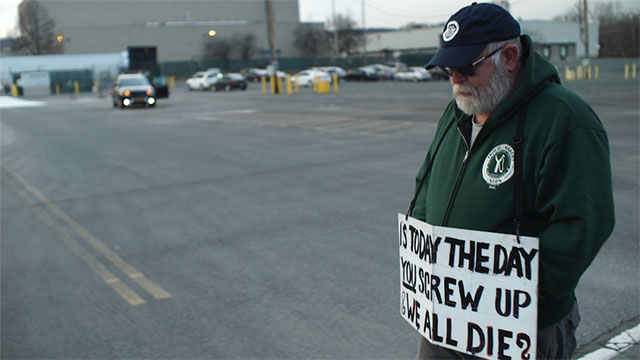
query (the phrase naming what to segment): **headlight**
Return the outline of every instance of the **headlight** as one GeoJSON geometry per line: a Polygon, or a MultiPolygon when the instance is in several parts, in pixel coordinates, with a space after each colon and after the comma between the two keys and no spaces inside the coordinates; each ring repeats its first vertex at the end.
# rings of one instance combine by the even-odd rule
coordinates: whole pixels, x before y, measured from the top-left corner
{"type": "Polygon", "coordinates": [[[149,97],[147,101],[149,105],[153,105],[155,102],[155,98],[151,97],[149,97]]]}
{"type": "Polygon", "coordinates": [[[151,89],[147,89],[149,90],[146,90],[146,94],[148,95],[152,95],[153,91],[151,89]]]}
{"type": "Polygon", "coordinates": [[[124,93],[125,96],[129,96],[131,95],[131,91],[127,90],[125,90],[124,93]]]}
{"type": "Polygon", "coordinates": [[[130,99],[124,99],[123,101],[123,105],[125,106],[129,106],[131,103],[130,99]]]}

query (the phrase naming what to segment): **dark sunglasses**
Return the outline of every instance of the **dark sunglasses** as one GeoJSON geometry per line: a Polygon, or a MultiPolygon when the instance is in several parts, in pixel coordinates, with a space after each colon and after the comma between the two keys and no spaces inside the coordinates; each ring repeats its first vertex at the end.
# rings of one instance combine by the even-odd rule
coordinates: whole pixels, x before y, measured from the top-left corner
{"type": "Polygon", "coordinates": [[[460,67],[440,67],[441,71],[447,75],[452,76],[454,71],[456,71],[465,77],[469,77],[475,75],[475,68],[481,63],[503,49],[506,46],[502,46],[486,55],[471,63],[460,67]]]}

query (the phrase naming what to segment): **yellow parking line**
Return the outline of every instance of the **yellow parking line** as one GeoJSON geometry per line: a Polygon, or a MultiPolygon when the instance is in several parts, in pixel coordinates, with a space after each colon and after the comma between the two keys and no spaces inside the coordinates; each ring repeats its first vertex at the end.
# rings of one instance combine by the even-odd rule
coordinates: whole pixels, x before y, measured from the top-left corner
{"type": "MultiPolygon", "coordinates": [[[[54,220],[44,211],[35,205],[33,209],[40,218],[62,238],[66,245],[70,248],[96,272],[100,278],[125,300],[133,306],[146,303],[142,298],[122,282],[113,274],[98,260],[90,253],[85,249],[65,231],[59,228],[54,220]]],[[[27,194],[23,192],[12,179],[8,183],[18,195],[26,204],[30,205],[30,199],[27,194]]]]}
{"type": "Polygon", "coordinates": [[[102,242],[80,225],[68,215],[55,205],[24,178],[3,164],[2,167],[6,170],[26,189],[62,220],[72,227],[80,236],[110,261],[125,274],[139,285],[156,299],[166,299],[172,297],[169,293],[154,283],[126,262],[117,254],[104,245],[102,242]]]}

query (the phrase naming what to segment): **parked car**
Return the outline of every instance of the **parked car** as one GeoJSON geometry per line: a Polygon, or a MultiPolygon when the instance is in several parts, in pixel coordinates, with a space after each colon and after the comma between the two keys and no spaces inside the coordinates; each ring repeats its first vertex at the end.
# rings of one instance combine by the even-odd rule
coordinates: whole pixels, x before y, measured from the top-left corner
{"type": "Polygon", "coordinates": [[[238,73],[229,73],[223,75],[213,86],[216,92],[217,91],[223,90],[227,91],[231,91],[235,89],[246,90],[248,86],[247,82],[245,78],[242,74],[238,73]]]}
{"type": "Polygon", "coordinates": [[[353,69],[349,70],[345,76],[345,80],[350,81],[374,81],[379,79],[376,73],[373,69],[365,67],[359,67],[361,68],[353,69]]]}
{"type": "Polygon", "coordinates": [[[320,67],[312,68],[319,70],[327,72],[333,78],[334,74],[338,75],[338,79],[342,79],[346,76],[346,72],[343,68],[336,66],[328,66],[324,67],[320,67]]]}
{"type": "Polygon", "coordinates": [[[156,104],[156,96],[154,87],[150,83],[145,75],[141,74],[122,74],[117,77],[112,90],[111,91],[113,106],[115,107],[120,106],[120,108],[129,107],[138,104],[154,107],[156,104]]]}
{"type": "Polygon", "coordinates": [[[208,71],[199,71],[193,74],[190,78],[186,80],[186,85],[189,91],[194,90],[209,90],[216,82],[219,78],[220,72],[216,71],[206,70],[208,71]]]}
{"type": "Polygon", "coordinates": [[[157,99],[158,98],[168,98],[169,96],[169,88],[168,84],[167,77],[163,75],[159,75],[157,76],[153,76],[152,80],[151,78],[151,83],[155,90],[157,99]]]}
{"type": "Polygon", "coordinates": [[[411,67],[406,69],[399,72],[396,72],[395,77],[396,80],[407,81],[414,81],[414,82],[431,80],[431,75],[425,68],[419,67],[411,67]]]}
{"type": "Polygon", "coordinates": [[[406,70],[408,68],[407,65],[401,62],[388,62],[384,65],[391,67],[396,73],[400,71],[406,70]]]}
{"type": "Polygon", "coordinates": [[[245,68],[239,71],[244,76],[247,81],[252,82],[260,82],[262,78],[262,77],[267,76],[269,75],[267,70],[265,69],[253,68],[245,68]]]}
{"type": "Polygon", "coordinates": [[[433,68],[427,71],[431,74],[432,80],[448,80],[449,78],[449,76],[445,73],[444,73],[440,67],[437,66],[433,68]]]}
{"type": "Polygon", "coordinates": [[[291,77],[291,82],[294,86],[296,83],[296,78],[298,86],[304,86],[309,87],[313,86],[314,79],[318,78],[319,81],[332,82],[332,77],[327,72],[315,69],[308,69],[303,71],[302,71],[295,75],[291,77]]]}
{"type": "Polygon", "coordinates": [[[389,80],[394,78],[395,73],[392,67],[380,64],[373,64],[366,67],[373,69],[376,73],[379,79],[389,80]]]}

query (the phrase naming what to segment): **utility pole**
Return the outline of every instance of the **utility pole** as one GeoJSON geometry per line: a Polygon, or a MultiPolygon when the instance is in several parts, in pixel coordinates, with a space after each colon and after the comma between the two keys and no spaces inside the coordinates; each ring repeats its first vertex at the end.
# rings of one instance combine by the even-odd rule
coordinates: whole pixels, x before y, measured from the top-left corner
{"type": "Polygon", "coordinates": [[[365,13],[365,0],[362,0],[362,21],[363,41],[363,65],[365,66],[367,65],[366,44],[366,34],[365,13]]]}
{"type": "Polygon", "coordinates": [[[279,93],[278,84],[277,72],[279,67],[275,42],[274,24],[273,7],[272,0],[265,0],[268,29],[268,33],[269,43],[271,54],[271,60],[272,74],[273,74],[272,78],[275,84],[275,93],[279,93]]]}
{"type": "Polygon", "coordinates": [[[332,16],[333,20],[334,36],[334,55],[337,59],[339,56],[339,49],[338,32],[338,28],[336,19],[335,6],[335,0],[332,0],[332,16]]]}
{"type": "Polygon", "coordinates": [[[588,21],[587,0],[583,0],[583,10],[584,30],[584,34],[585,54],[585,58],[588,59],[589,57],[589,42],[588,21]]]}

